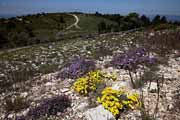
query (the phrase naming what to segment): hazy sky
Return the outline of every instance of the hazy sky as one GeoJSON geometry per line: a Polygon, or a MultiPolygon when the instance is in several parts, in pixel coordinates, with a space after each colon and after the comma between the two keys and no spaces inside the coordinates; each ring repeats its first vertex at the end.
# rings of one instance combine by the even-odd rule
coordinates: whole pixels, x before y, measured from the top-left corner
{"type": "Polygon", "coordinates": [[[102,13],[116,13],[125,14],[131,12],[137,12],[143,14],[157,14],[176,15],[180,15],[180,0],[0,0],[0,14],[26,14],[30,13],[47,12],[61,12],[68,11],[66,12],[72,11],[93,12],[98,11],[102,13]]]}

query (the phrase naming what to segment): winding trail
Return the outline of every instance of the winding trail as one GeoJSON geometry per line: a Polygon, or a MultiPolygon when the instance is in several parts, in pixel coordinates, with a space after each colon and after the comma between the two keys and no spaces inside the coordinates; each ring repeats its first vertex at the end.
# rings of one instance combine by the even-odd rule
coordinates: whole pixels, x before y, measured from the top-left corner
{"type": "Polygon", "coordinates": [[[65,29],[67,30],[73,27],[74,26],[78,29],[80,29],[79,25],[78,27],[79,20],[78,16],[74,14],[69,14],[72,16],[76,19],[76,22],[65,29]]]}
{"type": "Polygon", "coordinates": [[[25,47],[12,48],[0,51],[0,55],[5,54],[3,53],[8,53],[13,52],[19,50],[26,49],[31,47],[33,46],[23,46],[25,47]]]}

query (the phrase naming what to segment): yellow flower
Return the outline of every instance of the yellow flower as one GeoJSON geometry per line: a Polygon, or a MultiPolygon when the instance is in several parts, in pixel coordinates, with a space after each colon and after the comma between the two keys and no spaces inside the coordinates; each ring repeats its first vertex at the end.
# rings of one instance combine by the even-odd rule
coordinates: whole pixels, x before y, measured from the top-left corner
{"type": "Polygon", "coordinates": [[[102,77],[101,73],[102,74],[98,69],[98,71],[90,72],[87,74],[87,76],[77,79],[77,81],[73,84],[73,88],[76,92],[87,95],[89,93],[87,92],[93,91],[97,89],[97,85],[102,83],[103,82],[102,77]]]}
{"type": "Polygon", "coordinates": [[[133,109],[139,106],[140,104],[138,97],[138,94],[133,94],[129,95],[129,93],[122,89],[120,90],[114,90],[110,87],[108,87],[104,89],[101,94],[102,94],[102,96],[97,98],[98,102],[100,103],[115,116],[119,115],[120,114],[120,110],[122,110],[124,108],[128,108],[133,109]],[[119,97],[123,95],[128,97],[120,98],[122,97],[119,97]]]}

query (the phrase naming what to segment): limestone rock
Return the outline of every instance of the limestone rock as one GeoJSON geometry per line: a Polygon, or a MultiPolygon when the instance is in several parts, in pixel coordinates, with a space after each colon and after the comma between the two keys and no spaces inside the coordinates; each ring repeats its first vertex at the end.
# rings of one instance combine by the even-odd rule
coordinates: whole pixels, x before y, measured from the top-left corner
{"type": "Polygon", "coordinates": [[[20,96],[24,98],[25,98],[29,95],[28,94],[27,92],[23,92],[23,94],[22,92],[20,96]]]}
{"type": "Polygon", "coordinates": [[[123,87],[127,88],[131,88],[131,84],[130,86],[129,81],[119,81],[115,83],[112,85],[112,87],[113,89],[118,90],[123,87]]]}
{"type": "Polygon", "coordinates": [[[86,111],[84,110],[88,107],[88,103],[81,103],[81,104],[77,106],[76,110],[81,111],[86,111]]]}
{"type": "Polygon", "coordinates": [[[89,110],[85,112],[85,116],[87,120],[115,120],[114,115],[113,117],[112,113],[107,110],[101,105],[95,108],[89,109],[89,110]]]}
{"type": "Polygon", "coordinates": [[[150,86],[149,91],[153,93],[157,91],[158,87],[157,89],[157,83],[153,82],[151,82],[150,86]]]}
{"type": "Polygon", "coordinates": [[[65,88],[60,91],[63,93],[68,92],[70,90],[67,88],[65,88]]]}

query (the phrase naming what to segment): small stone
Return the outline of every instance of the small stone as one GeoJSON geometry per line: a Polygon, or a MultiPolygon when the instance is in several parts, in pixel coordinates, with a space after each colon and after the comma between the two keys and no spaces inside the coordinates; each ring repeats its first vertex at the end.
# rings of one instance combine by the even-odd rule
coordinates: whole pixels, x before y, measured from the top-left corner
{"type": "Polygon", "coordinates": [[[29,107],[27,110],[26,108],[26,110],[22,112],[22,115],[26,116],[30,109],[29,107]]]}
{"type": "Polygon", "coordinates": [[[149,36],[154,36],[155,34],[151,32],[150,34],[149,32],[149,36]]]}
{"type": "Polygon", "coordinates": [[[20,96],[24,98],[25,98],[29,95],[28,94],[27,92],[23,92],[23,94],[22,92],[20,96]]]}
{"type": "Polygon", "coordinates": [[[75,99],[77,100],[81,98],[76,96],[75,99]]]}
{"type": "Polygon", "coordinates": [[[65,88],[60,91],[64,93],[69,91],[69,89],[67,88],[65,88]]]}
{"type": "Polygon", "coordinates": [[[115,83],[114,83],[112,87],[113,89],[118,90],[121,88],[125,87],[128,88],[126,87],[130,88],[131,87],[129,83],[129,81],[119,81],[115,83]]]}
{"type": "Polygon", "coordinates": [[[47,86],[53,86],[54,84],[55,83],[48,82],[44,85],[47,86]]]}
{"type": "Polygon", "coordinates": [[[91,54],[91,51],[86,52],[89,54],[91,54]]]}
{"type": "Polygon", "coordinates": [[[174,60],[179,61],[180,61],[180,57],[179,57],[174,60]]]}
{"type": "Polygon", "coordinates": [[[168,95],[167,99],[168,101],[172,101],[172,97],[169,97],[168,95]]]}
{"type": "Polygon", "coordinates": [[[8,117],[9,118],[11,119],[15,116],[13,114],[9,114],[8,117]]]}
{"type": "Polygon", "coordinates": [[[108,70],[109,73],[112,73],[113,71],[113,67],[109,67],[108,70]]]}
{"type": "Polygon", "coordinates": [[[83,111],[87,108],[88,104],[89,103],[82,103],[78,106],[77,106],[76,110],[83,111]]]}
{"type": "Polygon", "coordinates": [[[167,108],[167,110],[171,110],[175,108],[174,107],[173,104],[169,104],[167,108]]]}
{"type": "Polygon", "coordinates": [[[152,94],[153,93],[157,91],[157,83],[153,82],[151,82],[149,90],[152,94]]]}
{"type": "Polygon", "coordinates": [[[0,74],[0,77],[4,77],[6,75],[4,74],[0,74]]]}

